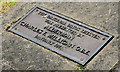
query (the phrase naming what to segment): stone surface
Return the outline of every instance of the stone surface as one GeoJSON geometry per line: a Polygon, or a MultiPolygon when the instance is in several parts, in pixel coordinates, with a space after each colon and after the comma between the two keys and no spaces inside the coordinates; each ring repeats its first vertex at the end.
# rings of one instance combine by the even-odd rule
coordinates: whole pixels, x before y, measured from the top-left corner
{"type": "Polygon", "coordinates": [[[111,72],[115,72],[116,71],[120,72],[120,61],[118,61],[118,63],[109,71],[111,72]]]}
{"type": "Polygon", "coordinates": [[[74,62],[63,57],[32,42],[20,37],[20,36],[14,34],[6,31],[7,26],[13,21],[16,20],[25,14],[32,8],[36,5],[42,6],[43,7],[57,12],[74,19],[82,22],[86,24],[94,27],[105,32],[112,34],[114,37],[112,41],[108,44],[86,65],[86,69],[93,70],[110,70],[118,61],[118,39],[119,41],[117,29],[118,27],[118,3],[105,3],[101,2],[97,3],[92,3],[70,2],[48,2],[44,3],[40,2],[18,2],[10,9],[7,12],[3,14],[2,19],[2,54],[3,60],[2,64],[3,66],[3,70],[11,69],[20,70],[38,70],[36,69],[43,70],[68,70],[68,69],[72,70],[75,68],[76,68],[77,63],[74,63],[74,62]]]}
{"type": "Polygon", "coordinates": [[[2,26],[1,25],[2,21],[2,17],[0,17],[0,72],[2,69],[2,26]]]}

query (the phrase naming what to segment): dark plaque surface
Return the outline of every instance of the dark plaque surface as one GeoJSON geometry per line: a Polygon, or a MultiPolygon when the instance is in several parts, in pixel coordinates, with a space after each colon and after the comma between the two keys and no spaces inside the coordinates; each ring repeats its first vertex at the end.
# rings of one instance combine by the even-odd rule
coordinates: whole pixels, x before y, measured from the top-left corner
{"type": "Polygon", "coordinates": [[[62,55],[74,61],[83,65],[84,65],[93,57],[110,41],[113,37],[113,36],[96,29],[69,18],[54,12],[38,6],[37,6],[32,9],[24,16],[12,26],[9,30],[16,34],[17,34],[40,45],[45,47],[62,55]]]}

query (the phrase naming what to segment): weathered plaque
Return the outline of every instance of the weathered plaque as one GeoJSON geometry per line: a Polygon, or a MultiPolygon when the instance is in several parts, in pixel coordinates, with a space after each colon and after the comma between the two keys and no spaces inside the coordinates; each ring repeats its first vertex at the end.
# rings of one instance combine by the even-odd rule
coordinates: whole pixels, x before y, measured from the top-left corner
{"type": "Polygon", "coordinates": [[[76,21],[72,19],[57,13],[41,7],[37,6],[36,6],[32,9],[24,16],[18,21],[9,29],[10,31],[23,37],[36,43],[49,49],[70,59],[80,64],[84,65],[100,51],[113,37],[112,35],[108,34],[94,28],[77,21],[76,21]]]}

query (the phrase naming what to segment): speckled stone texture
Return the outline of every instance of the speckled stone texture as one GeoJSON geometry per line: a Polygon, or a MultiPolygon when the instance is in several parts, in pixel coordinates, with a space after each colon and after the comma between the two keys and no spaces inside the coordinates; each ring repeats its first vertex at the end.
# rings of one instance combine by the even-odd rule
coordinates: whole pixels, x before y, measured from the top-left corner
{"type": "Polygon", "coordinates": [[[2,69],[2,25],[1,27],[2,19],[1,21],[2,17],[0,17],[0,72],[2,69]]]}
{"type": "Polygon", "coordinates": [[[97,3],[93,2],[89,3],[73,2],[49,2],[45,3],[35,2],[19,2],[5,13],[3,14],[2,19],[2,29],[3,27],[2,34],[2,54],[3,60],[2,64],[3,66],[3,70],[10,70],[8,69],[15,70],[58,70],[74,70],[74,68],[76,68],[77,63],[74,62],[63,57],[32,42],[12,33],[8,32],[5,30],[10,23],[15,20],[27,13],[28,11],[36,5],[41,6],[48,9],[52,10],[67,16],[79,21],[80,21],[96,28],[105,32],[112,34],[114,37],[111,42],[100,51],[86,66],[86,69],[93,70],[110,70],[118,61],[118,47],[117,43],[120,38],[119,38],[117,30],[118,26],[118,3],[112,3],[108,2],[108,3],[99,2],[97,3]]]}

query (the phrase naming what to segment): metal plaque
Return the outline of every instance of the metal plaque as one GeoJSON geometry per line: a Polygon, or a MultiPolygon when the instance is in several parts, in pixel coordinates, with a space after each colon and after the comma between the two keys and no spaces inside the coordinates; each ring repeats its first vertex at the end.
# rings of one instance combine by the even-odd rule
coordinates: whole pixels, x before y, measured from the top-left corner
{"type": "Polygon", "coordinates": [[[34,42],[51,50],[72,60],[80,64],[84,65],[100,51],[113,37],[113,36],[103,32],[94,28],[77,21],[52,11],[38,6],[33,7],[28,13],[15,23],[9,30],[10,31],[25,38],[34,42]]]}

